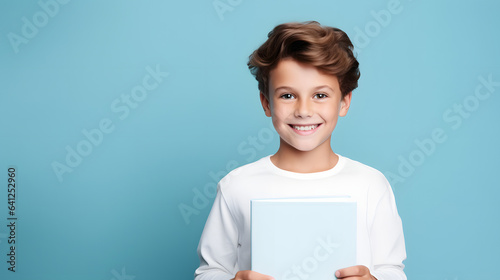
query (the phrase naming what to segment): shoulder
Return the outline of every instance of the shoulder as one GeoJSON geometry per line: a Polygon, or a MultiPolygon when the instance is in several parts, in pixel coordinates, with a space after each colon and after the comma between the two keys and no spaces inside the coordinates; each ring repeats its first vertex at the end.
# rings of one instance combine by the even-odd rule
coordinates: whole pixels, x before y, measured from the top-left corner
{"type": "Polygon", "coordinates": [[[391,187],[388,181],[382,172],[372,167],[355,160],[343,156],[344,166],[343,171],[344,175],[350,176],[355,183],[369,186],[370,191],[377,193],[382,194],[390,190],[392,191],[391,187]]]}
{"type": "Polygon", "coordinates": [[[249,182],[254,181],[264,175],[269,174],[269,156],[265,156],[256,161],[252,162],[236,168],[230,172],[220,180],[219,184],[219,188],[227,189],[235,186],[242,185],[247,185],[249,182]]]}
{"type": "Polygon", "coordinates": [[[226,177],[247,176],[254,175],[255,173],[259,173],[267,170],[268,168],[268,164],[270,155],[263,157],[255,161],[236,168],[234,169],[226,175],[226,177]]]}

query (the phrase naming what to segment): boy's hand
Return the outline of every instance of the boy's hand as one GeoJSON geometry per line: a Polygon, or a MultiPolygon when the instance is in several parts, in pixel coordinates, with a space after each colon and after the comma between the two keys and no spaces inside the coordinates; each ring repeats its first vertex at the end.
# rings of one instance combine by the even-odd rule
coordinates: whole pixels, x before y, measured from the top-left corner
{"type": "Polygon", "coordinates": [[[244,271],[240,271],[234,276],[236,277],[230,280],[274,280],[274,278],[270,276],[262,274],[259,273],[254,271],[248,270],[242,270],[244,271]]]}
{"type": "Polygon", "coordinates": [[[339,279],[352,280],[377,280],[375,277],[370,274],[370,271],[366,266],[360,265],[356,266],[353,266],[341,269],[335,272],[335,276],[339,279]]]}

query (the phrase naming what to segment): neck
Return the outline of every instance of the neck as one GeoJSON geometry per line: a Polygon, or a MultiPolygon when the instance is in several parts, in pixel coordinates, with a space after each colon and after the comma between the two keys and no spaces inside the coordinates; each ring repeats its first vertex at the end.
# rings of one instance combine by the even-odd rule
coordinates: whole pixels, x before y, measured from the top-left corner
{"type": "Polygon", "coordinates": [[[300,173],[309,173],[325,171],[331,169],[337,164],[339,157],[335,154],[331,148],[329,139],[313,150],[309,151],[301,151],[294,148],[280,138],[280,146],[276,154],[272,155],[271,158],[272,163],[279,168],[285,170],[300,173]]]}

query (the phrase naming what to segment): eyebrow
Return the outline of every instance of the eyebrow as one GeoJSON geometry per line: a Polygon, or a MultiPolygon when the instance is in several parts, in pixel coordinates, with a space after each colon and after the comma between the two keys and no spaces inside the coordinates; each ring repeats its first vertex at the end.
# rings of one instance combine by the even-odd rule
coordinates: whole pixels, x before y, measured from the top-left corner
{"type": "MultiPolygon", "coordinates": [[[[286,86],[282,86],[275,89],[274,92],[278,92],[276,91],[280,90],[295,91],[295,89],[291,87],[286,86]]],[[[314,91],[325,88],[330,90],[330,91],[334,92],[334,90],[330,87],[327,85],[320,85],[322,86],[318,86],[312,89],[314,90],[314,91]]]]}

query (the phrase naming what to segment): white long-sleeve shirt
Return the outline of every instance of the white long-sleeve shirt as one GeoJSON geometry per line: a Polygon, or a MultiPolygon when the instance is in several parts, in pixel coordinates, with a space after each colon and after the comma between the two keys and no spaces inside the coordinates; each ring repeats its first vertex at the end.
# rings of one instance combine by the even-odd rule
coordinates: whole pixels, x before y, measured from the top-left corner
{"type": "Polygon", "coordinates": [[[220,180],[215,200],[205,225],[198,247],[200,265],[195,272],[195,280],[231,280],[239,270],[250,270],[250,199],[293,197],[311,197],[347,195],[357,201],[357,264],[367,266],[373,276],[380,280],[407,280],[403,271],[406,254],[402,224],[397,210],[394,196],[390,185],[382,173],[370,167],[340,155],[337,165],[329,170],[311,173],[297,173],[280,169],[271,162],[270,155],[257,161],[235,169],[220,180]]]}

